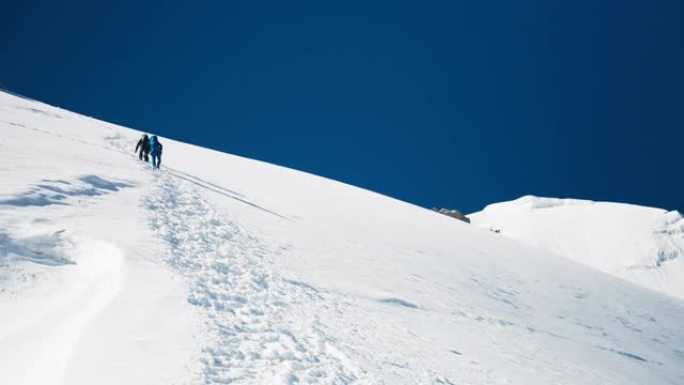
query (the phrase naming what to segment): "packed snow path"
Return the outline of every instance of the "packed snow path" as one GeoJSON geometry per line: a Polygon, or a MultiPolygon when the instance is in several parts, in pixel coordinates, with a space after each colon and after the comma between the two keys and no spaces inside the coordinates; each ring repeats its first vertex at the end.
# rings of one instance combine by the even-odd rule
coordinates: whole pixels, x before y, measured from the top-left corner
{"type": "Polygon", "coordinates": [[[237,225],[216,212],[191,185],[167,173],[160,172],[155,175],[155,186],[144,202],[150,213],[150,225],[168,245],[167,263],[187,280],[190,287],[188,301],[200,308],[206,318],[209,338],[202,358],[204,383],[209,384],[253,384],[258,383],[281,384],[335,384],[364,383],[365,374],[327,341],[325,335],[319,330],[315,316],[311,315],[310,321],[294,327],[286,323],[286,314],[294,304],[305,302],[310,295],[304,287],[300,288],[275,275],[269,267],[268,256],[278,252],[278,247],[264,242],[248,234],[237,225]]]}

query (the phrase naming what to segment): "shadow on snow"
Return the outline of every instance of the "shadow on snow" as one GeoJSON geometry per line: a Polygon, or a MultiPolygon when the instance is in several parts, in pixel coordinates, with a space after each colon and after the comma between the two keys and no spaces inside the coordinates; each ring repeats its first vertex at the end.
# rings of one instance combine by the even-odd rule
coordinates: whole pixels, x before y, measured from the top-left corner
{"type": "Polygon", "coordinates": [[[64,180],[43,180],[26,191],[8,199],[0,200],[0,205],[4,205],[24,207],[29,206],[70,205],[67,201],[69,197],[82,196],[90,196],[88,197],[100,196],[119,191],[121,189],[134,186],[132,184],[120,182],[110,181],[95,175],[89,175],[78,178],[79,184],[74,184],[64,180]]]}
{"type": "Polygon", "coordinates": [[[64,230],[61,230],[53,233],[38,235],[19,239],[13,238],[9,235],[5,233],[0,233],[0,261],[28,261],[44,265],[55,266],[70,264],[74,263],[65,257],[62,251],[63,240],[61,236],[64,230]]]}

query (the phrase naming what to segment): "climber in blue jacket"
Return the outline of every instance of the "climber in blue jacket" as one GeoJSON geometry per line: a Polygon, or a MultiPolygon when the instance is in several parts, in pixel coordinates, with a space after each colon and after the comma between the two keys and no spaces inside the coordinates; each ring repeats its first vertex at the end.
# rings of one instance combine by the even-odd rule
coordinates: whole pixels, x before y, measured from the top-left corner
{"type": "Polygon", "coordinates": [[[150,151],[151,159],[153,167],[159,169],[161,164],[161,159],[163,147],[161,143],[158,140],[158,136],[154,135],[150,137],[150,151]]]}

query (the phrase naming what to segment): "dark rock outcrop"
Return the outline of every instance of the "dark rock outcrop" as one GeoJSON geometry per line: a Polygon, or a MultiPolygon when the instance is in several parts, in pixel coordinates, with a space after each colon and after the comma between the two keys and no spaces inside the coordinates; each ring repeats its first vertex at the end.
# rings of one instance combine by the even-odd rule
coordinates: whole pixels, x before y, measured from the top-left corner
{"type": "Polygon", "coordinates": [[[436,208],[432,208],[433,211],[458,219],[467,223],[470,223],[470,219],[464,215],[459,211],[454,209],[436,208]]]}

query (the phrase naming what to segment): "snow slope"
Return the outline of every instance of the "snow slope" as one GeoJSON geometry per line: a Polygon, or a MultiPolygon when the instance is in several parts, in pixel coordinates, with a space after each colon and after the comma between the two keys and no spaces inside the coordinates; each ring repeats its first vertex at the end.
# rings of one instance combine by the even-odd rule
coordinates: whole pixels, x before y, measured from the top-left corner
{"type": "Polygon", "coordinates": [[[522,241],[528,244],[580,262],[608,273],[679,298],[684,298],[684,220],[679,212],[626,204],[570,199],[543,198],[527,196],[513,201],[489,205],[481,212],[469,215],[474,225],[487,229],[499,230],[502,235],[522,241]]]}
{"type": "Polygon", "coordinates": [[[371,192],[301,172],[164,139],[162,171],[153,171],[131,154],[139,133],[26,99],[0,93],[0,269],[0,384],[623,384],[684,384],[683,301],[639,287],[569,260],[442,215],[371,192]]]}

